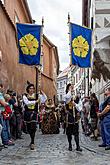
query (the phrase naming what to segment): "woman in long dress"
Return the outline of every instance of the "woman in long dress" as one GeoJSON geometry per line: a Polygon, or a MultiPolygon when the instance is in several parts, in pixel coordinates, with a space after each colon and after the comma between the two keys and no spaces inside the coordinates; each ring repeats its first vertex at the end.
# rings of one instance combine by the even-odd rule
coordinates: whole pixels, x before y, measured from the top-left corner
{"type": "Polygon", "coordinates": [[[99,102],[95,94],[96,93],[92,93],[90,97],[92,99],[90,100],[91,106],[90,111],[91,125],[91,133],[92,133],[90,137],[97,141],[98,139],[98,119],[97,114],[99,110],[99,102]]]}
{"type": "Polygon", "coordinates": [[[55,111],[55,106],[52,101],[52,99],[49,99],[47,103],[46,104],[46,108],[45,112],[43,116],[43,119],[41,129],[43,134],[55,134],[59,133],[59,128],[57,122],[57,120],[55,116],[54,109],[55,111]]]}

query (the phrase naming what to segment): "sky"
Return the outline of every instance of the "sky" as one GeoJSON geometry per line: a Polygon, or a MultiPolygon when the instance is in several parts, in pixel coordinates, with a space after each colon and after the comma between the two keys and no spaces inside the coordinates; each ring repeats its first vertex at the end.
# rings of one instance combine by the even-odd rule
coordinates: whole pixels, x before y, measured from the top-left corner
{"type": "Polygon", "coordinates": [[[59,59],[60,63],[60,70],[62,70],[69,66],[70,59],[69,54],[69,34],[68,36],[69,29],[67,24],[68,18],[68,13],[70,13],[70,18],[71,22],[76,23],[80,25],[82,24],[82,0],[28,0],[28,2],[32,17],[36,22],[36,24],[41,24],[42,20],[42,17],[44,17],[44,28],[43,32],[54,45],[57,46],[58,50],[59,59]]]}

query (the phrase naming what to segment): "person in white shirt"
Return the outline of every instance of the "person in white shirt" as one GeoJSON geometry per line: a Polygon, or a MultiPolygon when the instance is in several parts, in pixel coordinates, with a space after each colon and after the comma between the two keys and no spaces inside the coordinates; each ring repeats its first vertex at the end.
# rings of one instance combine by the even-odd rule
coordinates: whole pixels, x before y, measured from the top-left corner
{"type": "Polygon", "coordinates": [[[27,94],[23,96],[23,100],[25,107],[24,105],[25,110],[24,113],[24,121],[26,122],[27,130],[30,135],[31,140],[30,147],[31,150],[34,150],[35,147],[34,142],[36,129],[37,115],[38,110],[36,105],[38,102],[38,100],[36,100],[36,96],[34,92],[35,92],[35,88],[33,84],[29,84],[26,89],[27,93],[27,94]]]}
{"type": "Polygon", "coordinates": [[[41,130],[41,125],[43,117],[43,114],[45,110],[45,104],[47,100],[47,97],[45,93],[41,90],[40,89],[39,98],[39,109],[38,118],[39,130],[41,130]]]}
{"type": "Polygon", "coordinates": [[[76,144],[76,150],[78,151],[82,151],[82,150],[79,145],[79,125],[78,121],[79,117],[79,113],[76,107],[76,104],[79,104],[75,101],[73,101],[72,96],[72,92],[73,88],[71,84],[68,84],[66,88],[66,93],[64,99],[66,106],[65,104],[66,108],[66,133],[69,145],[69,146],[68,150],[71,151],[72,151],[72,135],[74,135],[74,139],[76,144]]]}
{"type": "Polygon", "coordinates": [[[40,91],[39,97],[40,101],[40,104],[45,104],[47,100],[47,97],[45,93],[41,90],[40,91]]]}

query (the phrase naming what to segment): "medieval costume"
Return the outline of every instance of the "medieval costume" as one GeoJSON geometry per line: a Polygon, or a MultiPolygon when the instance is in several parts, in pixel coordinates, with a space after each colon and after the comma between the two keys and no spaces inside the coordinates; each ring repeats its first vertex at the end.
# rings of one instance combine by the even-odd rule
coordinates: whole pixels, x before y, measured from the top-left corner
{"type": "Polygon", "coordinates": [[[41,103],[39,107],[38,118],[39,130],[41,130],[42,120],[43,122],[43,117],[45,114],[45,104],[41,103]]]}
{"type": "Polygon", "coordinates": [[[47,100],[47,98],[46,94],[42,91],[40,90],[39,98],[40,102],[40,104],[45,104],[47,100]]]}
{"type": "Polygon", "coordinates": [[[13,139],[22,139],[21,134],[22,136],[22,107],[20,99],[21,96],[18,96],[18,99],[15,92],[12,92],[11,94],[11,91],[9,92],[9,90],[7,91],[10,93],[11,99],[10,97],[9,101],[9,104],[12,106],[13,112],[11,116],[10,123],[10,128],[11,134],[13,139]]]}
{"type": "Polygon", "coordinates": [[[66,117],[65,106],[62,104],[60,112],[61,113],[60,120],[61,124],[62,122],[62,127],[64,131],[63,132],[64,135],[66,131],[66,117]]]}
{"type": "Polygon", "coordinates": [[[69,145],[69,151],[72,151],[72,135],[74,135],[74,139],[76,144],[76,150],[78,151],[82,151],[82,150],[79,145],[79,125],[78,121],[79,117],[79,114],[76,108],[75,109],[75,104],[72,100],[71,90],[70,87],[71,89],[71,84],[68,84],[67,86],[65,98],[66,110],[66,133],[69,145]]]}
{"type": "Polygon", "coordinates": [[[46,102],[46,108],[45,112],[43,116],[43,119],[41,129],[43,134],[55,134],[59,133],[59,129],[56,118],[54,112],[55,107],[53,103],[52,105],[52,100],[50,99],[49,99],[47,104],[46,102]]]}
{"type": "Polygon", "coordinates": [[[35,97],[34,90],[34,86],[33,84],[29,84],[26,90],[28,94],[24,95],[23,98],[24,105],[25,109],[24,114],[24,120],[26,124],[27,130],[27,131],[29,134],[31,138],[31,142],[30,145],[31,150],[34,150],[34,141],[36,129],[37,115],[37,110],[38,112],[37,106],[36,95],[35,97]]]}
{"type": "Polygon", "coordinates": [[[92,92],[91,97],[90,103],[91,105],[90,112],[91,126],[91,130],[92,134],[91,137],[92,137],[96,140],[97,140],[98,132],[98,126],[97,128],[98,124],[98,119],[97,115],[99,108],[99,103],[97,98],[94,92],[93,94],[92,92]]]}

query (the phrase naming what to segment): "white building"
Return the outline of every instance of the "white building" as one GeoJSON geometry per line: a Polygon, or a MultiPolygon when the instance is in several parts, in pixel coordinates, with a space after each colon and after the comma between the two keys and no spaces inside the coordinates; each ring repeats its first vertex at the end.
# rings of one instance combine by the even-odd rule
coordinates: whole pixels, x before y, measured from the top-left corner
{"type": "Polygon", "coordinates": [[[59,102],[63,101],[64,99],[65,92],[68,79],[68,72],[70,68],[71,67],[68,67],[62,71],[57,78],[57,97],[59,102]]]}
{"type": "Polygon", "coordinates": [[[68,73],[68,83],[69,83],[73,84],[74,88],[74,94],[76,95],[80,93],[82,97],[83,96],[85,95],[86,97],[88,94],[88,89],[86,85],[87,85],[86,81],[87,83],[87,69],[81,68],[80,68],[77,66],[72,66],[68,73]]]}
{"type": "MultiPolygon", "coordinates": [[[[110,71],[110,0],[92,0],[91,8],[90,13],[91,17],[93,17],[93,41],[96,41],[92,43],[95,50],[97,50],[99,54],[101,59],[104,63],[104,65],[108,70],[105,74],[105,76],[108,75],[110,75],[109,71],[110,71]]],[[[96,81],[92,80],[92,92],[94,92],[96,93],[98,97],[100,102],[102,102],[104,99],[104,89],[110,86],[110,81],[109,77],[108,79],[104,81],[104,79],[102,75],[101,74],[101,79],[99,82],[98,78],[96,81]]]]}

